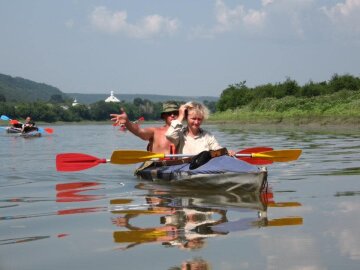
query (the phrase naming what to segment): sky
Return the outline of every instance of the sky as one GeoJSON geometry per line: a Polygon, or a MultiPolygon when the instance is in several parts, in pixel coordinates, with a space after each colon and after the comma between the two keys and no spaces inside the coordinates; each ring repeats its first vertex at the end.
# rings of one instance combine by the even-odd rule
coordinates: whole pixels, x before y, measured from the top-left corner
{"type": "Polygon", "coordinates": [[[245,81],[249,88],[269,83],[276,84],[290,78],[302,85],[311,82],[329,81],[334,74],[360,76],[360,0],[183,0],[179,1],[161,0],[102,0],[63,0],[59,1],[43,0],[0,0],[0,73],[16,77],[20,77],[54,86],[66,93],[113,93],[121,98],[121,93],[172,95],[177,96],[218,96],[230,85],[245,81]]]}

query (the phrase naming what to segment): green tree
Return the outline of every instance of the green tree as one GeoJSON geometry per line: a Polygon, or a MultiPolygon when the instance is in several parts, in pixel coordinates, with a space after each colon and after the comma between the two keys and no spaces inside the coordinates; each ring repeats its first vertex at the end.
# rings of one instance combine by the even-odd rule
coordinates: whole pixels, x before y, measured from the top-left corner
{"type": "Polygon", "coordinates": [[[360,90],[360,79],[348,74],[340,76],[338,74],[334,74],[329,82],[329,87],[331,92],[337,92],[344,89],[349,90],[356,91],[360,90]]]}
{"type": "Polygon", "coordinates": [[[217,102],[213,101],[204,100],[203,102],[205,106],[209,109],[211,113],[215,113],[216,111],[216,103],[217,102]]]}
{"type": "Polygon", "coordinates": [[[139,106],[144,104],[144,101],[140,98],[136,98],[133,100],[133,104],[136,106],[139,106]]]}
{"type": "Polygon", "coordinates": [[[326,82],[320,83],[315,83],[311,81],[310,81],[302,87],[301,88],[299,91],[299,96],[307,97],[311,97],[318,96],[325,92],[326,92],[326,82]]]}
{"type": "Polygon", "coordinates": [[[53,95],[52,95],[49,100],[50,103],[58,104],[61,103],[65,103],[65,101],[62,96],[63,95],[57,94],[53,95]]]}
{"type": "Polygon", "coordinates": [[[90,120],[91,118],[91,112],[87,105],[81,104],[79,104],[75,106],[71,106],[69,109],[69,112],[72,113],[77,120],[75,121],[86,120],[90,120]]]}
{"type": "Polygon", "coordinates": [[[247,104],[251,99],[251,94],[246,86],[246,81],[244,81],[233,85],[229,85],[229,87],[223,91],[217,104],[217,109],[220,111],[224,111],[228,109],[234,109],[240,106],[247,104]]]}
{"type": "Polygon", "coordinates": [[[1,114],[3,114],[10,117],[16,115],[15,106],[12,104],[11,104],[4,102],[0,102],[0,110],[1,114]]]}
{"type": "Polygon", "coordinates": [[[91,116],[92,120],[102,121],[104,120],[108,120],[110,116],[111,113],[117,113],[121,110],[120,109],[119,103],[115,103],[111,102],[107,103],[104,101],[100,101],[93,104],[92,103],[90,107],[91,109],[91,116]]]}

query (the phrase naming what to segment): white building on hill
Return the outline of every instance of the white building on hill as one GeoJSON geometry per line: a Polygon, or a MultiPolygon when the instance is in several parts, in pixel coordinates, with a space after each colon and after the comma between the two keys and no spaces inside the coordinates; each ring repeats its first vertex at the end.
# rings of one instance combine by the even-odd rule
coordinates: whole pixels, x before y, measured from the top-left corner
{"type": "Polygon", "coordinates": [[[79,104],[76,99],[77,98],[75,98],[72,104],[72,106],[75,106],[79,104]]]}
{"type": "Polygon", "coordinates": [[[105,98],[105,102],[120,102],[120,100],[114,96],[114,92],[112,91],[111,90],[110,95],[106,100],[105,98]]]}

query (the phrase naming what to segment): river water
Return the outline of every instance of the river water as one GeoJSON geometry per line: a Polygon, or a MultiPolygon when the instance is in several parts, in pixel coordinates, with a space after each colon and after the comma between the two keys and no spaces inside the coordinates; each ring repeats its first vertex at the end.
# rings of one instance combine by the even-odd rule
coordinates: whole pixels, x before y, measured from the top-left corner
{"type": "Polygon", "coordinates": [[[360,140],[359,131],[309,131],[300,129],[248,128],[240,126],[210,125],[204,127],[217,136],[220,143],[229,149],[238,150],[255,146],[268,146],[278,149],[302,148],[303,152],[298,161],[268,164],[268,190],[261,195],[250,193],[227,193],[202,190],[190,190],[140,181],[133,176],[133,171],[139,164],[124,165],[100,164],[90,169],[74,172],[56,172],[55,160],[56,154],[73,152],[90,154],[100,158],[109,158],[114,149],[145,149],[146,143],[131,134],[105,124],[99,125],[68,125],[46,126],[54,128],[55,132],[38,138],[27,139],[2,133],[0,139],[0,269],[42,270],[59,269],[267,269],[360,269],[360,140]]]}

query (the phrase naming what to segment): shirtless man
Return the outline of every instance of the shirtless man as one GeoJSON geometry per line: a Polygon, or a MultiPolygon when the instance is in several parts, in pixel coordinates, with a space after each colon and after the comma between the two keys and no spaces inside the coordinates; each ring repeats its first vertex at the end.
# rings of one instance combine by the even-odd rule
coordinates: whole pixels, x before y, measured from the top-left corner
{"type": "Polygon", "coordinates": [[[176,119],[178,115],[179,111],[179,106],[176,102],[172,101],[168,101],[163,104],[163,109],[161,113],[161,118],[165,121],[164,126],[158,127],[152,127],[142,128],[137,124],[130,121],[129,120],[126,112],[122,111],[121,114],[110,114],[111,118],[117,125],[122,124],[131,132],[135,135],[144,140],[148,140],[149,142],[147,150],[149,151],[167,154],[171,154],[171,142],[166,139],[165,134],[169,127],[171,123],[171,121],[176,119]]]}

